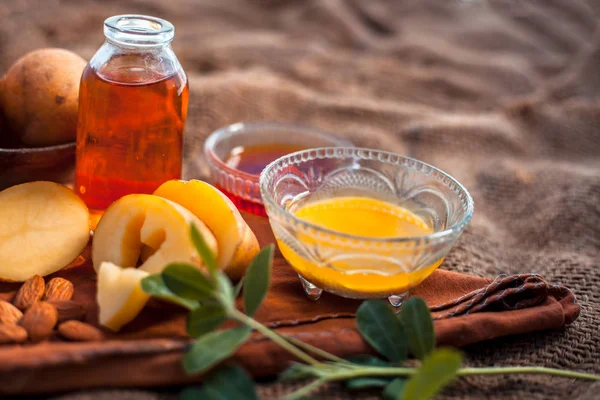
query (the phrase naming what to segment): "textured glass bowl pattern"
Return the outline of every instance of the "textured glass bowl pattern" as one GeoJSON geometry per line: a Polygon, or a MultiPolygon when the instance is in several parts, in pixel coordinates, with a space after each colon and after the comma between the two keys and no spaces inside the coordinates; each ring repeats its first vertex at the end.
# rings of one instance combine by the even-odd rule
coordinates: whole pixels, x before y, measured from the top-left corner
{"type": "Polygon", "coordinates": [[[264,204],[274,233],[283,255],[298,273],[308,296],[316,300],[323,290],[348,298],[389,298],[392,304],[399,305],[410,289],[418,285],[439,266],[470,220],[473,212],[473,201],[466,189],[451,176],[432,166],[416,160],[384,151],[356,148],[320,148],[298,152],[283,157],[270,164],[261,174],[260,187],[264,204]],[[404,207],[423,219],[434,231],[430,234],[416,237],[376,238],[355,236],[333,231],[305,221],[293,215],[298,208],[311,202],[343,196],[354,196],[374,198],[404,207]]]}

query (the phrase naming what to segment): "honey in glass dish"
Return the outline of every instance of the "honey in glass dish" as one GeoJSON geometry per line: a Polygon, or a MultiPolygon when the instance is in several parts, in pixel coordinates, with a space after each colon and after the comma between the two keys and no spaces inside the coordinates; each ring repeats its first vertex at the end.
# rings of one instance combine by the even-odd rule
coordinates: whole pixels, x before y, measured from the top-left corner
{"type": "Polygon", "coordinates": [[[188,84],[186,76],[170,46],[174,30],[171,24],[158,18],[139,16],[117,16],[107,19],[105,26],[106,41],[84,70],[80,87],[75,182],[75,189],[94,214],[100,213],[114,201],[125,195],[135,193],[151,193],[167,180],[181,178],[183,133],[188,104],[188,84]]]}
{"type": "MultiPolygon", "coordinates": [[[[259,176],[266,166],[275,160],[283,156],[298,151],[303,150],[307,147],[293,144],[271,143],[245,146],[237,146],[233,148],[225,159],[225,165],[236,170],[247,174],[259,176]]],[[[248,200],[238,194],[230,192],[225,188],[218,185],[216,186],[232,200],[238,209],[266,217],[266,213],[262,204],[248,200]]]]}
{"type": "Polygon", "coordinates": [[[451,176],[432,166],[411,158],[379,150],[364,148],[339,148],[328,147],[308,150],[283,157],[268,166],[262,173],[260,179],[261,193],[273,232],[283,256],[298,274],[306,295],[316,301],[324,291],[344,297],[362,299],[387,297],[392,305],[397,306],[440,265],[470,220],[473,212],[473,201],[466,189],[451,176]]]}
{"type": "Polygon", "coordinates": [[[264,207],[259,184],[260,175],[266,166],[279,158],[301,150],[332,146],[339,147],[353,147],[352,143],[346,139],[305,126],[290,123],[267,121],[253,121],[236,123],[219,129],[209,135],[204,145],[204,153],[210,172],[210,183],[217,187],[232,200],[238,209],[261,216],[267,217],[264,207]]]}
{"type": "Polygon", "coordinates": [[[232,149],[231,152],[225,161],[226,165],[230,167],[249,174],[259,175],[266,166],[273,161],[285,155],[305,149],[305,147],[296,145],[286,144],[263,144],[265,145],[243,146],[238,146],[232,149]]]}
{"type": "MultiPolygon", "coordinates": [[[[293,214],[303,220],[339,233],[376,239],[420,237],[433,233],[433,229],[420,217],[406,208],[377,199],[365,197],[336,197],[304,205],[293,214]]],[[[318,287],[326,287],[338,293],[371,297],[384,297],[390,293],[403,293],[422,281],[441,264],[443,258],[438,259],[418,270],[398,273],[396,264],[388,258],[385,250],[381,249],[377,259],[378,267],[376,271],[366,266],[363,271],[356,267],[361,257],[349,258],[339,257],[335,261],[331,260],[327,268],[301,256],[283,241],[278,240],[279,248],[284,256],[303,277],[318,287]]],[[[301,233],[298,239],[318,253],[327,253],[328,238],[322,239],[301,233]]],[[[336,244],[338,252],[351,254],[354,250],[350,244],[347,248],[342,241],[336,244]]]]}

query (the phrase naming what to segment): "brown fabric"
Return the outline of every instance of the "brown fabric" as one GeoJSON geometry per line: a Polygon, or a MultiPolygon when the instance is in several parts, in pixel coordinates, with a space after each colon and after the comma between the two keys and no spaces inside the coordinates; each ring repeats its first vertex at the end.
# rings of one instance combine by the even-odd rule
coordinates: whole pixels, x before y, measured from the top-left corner
{"type": "MultiPolygon", "coordinates": [[[[358,145],[391,150],[427,161],[451,173],[469,188],[477,205],[472,223],[443,264],[445,270],[492,278],[502,274],[538,273],[549,282],[571,288],[581,307],[581,317],[567,328],[489,340],[465,347],[468,365],[535,365],[599,372],[600,278],[600,133],[598,58],[600,53],[599,4],[596,0],[495,0],[455,1],[423,0],[178,0],[49,2],[45,0],[15,0],[0,3],[0,72],[27,50],[48,45],[70,48],[88,59],[102,42],[101,21],[108,15],[132,12],[163,16],[175,24],[177,31],[174,48],[190,78],[191,97],[187,133],[185,175],[205,178],[207,169],[200,151],[204,138],[215,128],[241,120],[287,120],[311,125],[349,137],[358,145]]],[[[449,399],[596,399],[600,386],[587,382],[535,376],[465,378],[438,397],[449,399]]],[[[71,395],[68,399],[131,398],[174,398],[146,392],[112,391],[104,394],[91,392],[71,395]]],[[[277,398],[291,389],[290,385],[269,384],[260,387],[265,398],[277,398]]],[[[332,385],[319,393],[324,398],[348,398],[349,394],[332,385]]],[[[482,326],[493,323],[483,312],[476,314],[482,326]]],[[[436,322],[438,333],[455,318],[436,322]]]]}

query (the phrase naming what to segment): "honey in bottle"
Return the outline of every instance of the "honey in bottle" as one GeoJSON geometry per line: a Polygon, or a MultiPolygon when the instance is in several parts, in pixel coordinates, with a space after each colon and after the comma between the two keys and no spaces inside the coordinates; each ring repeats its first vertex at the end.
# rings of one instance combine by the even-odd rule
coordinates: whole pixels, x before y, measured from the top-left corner
{"type": "Polygon", "coordinates": [[[188,84],[186,76],[169,44],[174,36],[174,27],[168,22],[157,18],[133,15],[123,15],[109,18],[105,21],[104,32],[107,39],[84,70],[80,86],[76,160],[75,189],[93,213],[100,213],[114,201],[125,195],[133,193],[151,193],[166,180],[181,178],[183,136],[188,104],[188,84]]]}

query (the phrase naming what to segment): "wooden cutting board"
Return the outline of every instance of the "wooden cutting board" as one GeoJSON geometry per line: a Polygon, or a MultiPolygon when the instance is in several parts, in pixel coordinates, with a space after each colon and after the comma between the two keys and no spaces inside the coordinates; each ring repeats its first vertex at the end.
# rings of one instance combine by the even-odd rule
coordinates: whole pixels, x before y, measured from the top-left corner
{"type": "MultiPolygon", "coordinates": [[[[139,316],[118,333],[108,333],[107,340],[100,342],[66,342],[56,335],[43,343],[0,346],[0,395],[46,393],[98,387],[150,387],[183,384],[199,381],[202,377],[185,375],[181,363],[183,354],[191,342],[185,331],[186,311],[174,306],[152,300],[139,316]]],[[[319,301],[313,302],[306,297],[296,274],[277,251],[276,252],[270,289],[255,318],[282,334],[294,337],[336,355],[343,357],[372,351],[362,339],[355,326],[354,314],[360,302],[324,294],[319,301]]],[[[481,311],[435,321],[437,344],[460,346],[496,337],[562,327],[577,317],[579,309],[571,292],[554,297],[548,290],[548,295],[534,306],[502,311],[485,309],[481,311]]],[[[454,300],[472,291],[492,286],[492,280],[446,271],[439,269],[412,292],[425,299],[430,306],[454,300]]],[[[255,377],[273,376],[285,369],[294,357],[258,334],[254,334],[238,351],[231,360],[241,364],[255,377]]],[[[96,275],[89,260],[89,247],[73,265],[53,275],[63,277],[73,282],[75,291],[73,299],[89,308],[85,321],[97,326],[96,275]]],[[[268,221],[264,218],[244,213],[245,218],[258,237],[261,247],[274,242],[268,221]]],[[[0,299],[10,300],[20,285],[12,283],[0,283],[0,299]]],[[[518,296],[527,296],[527,292],[519,291],[518,296]]]]}

